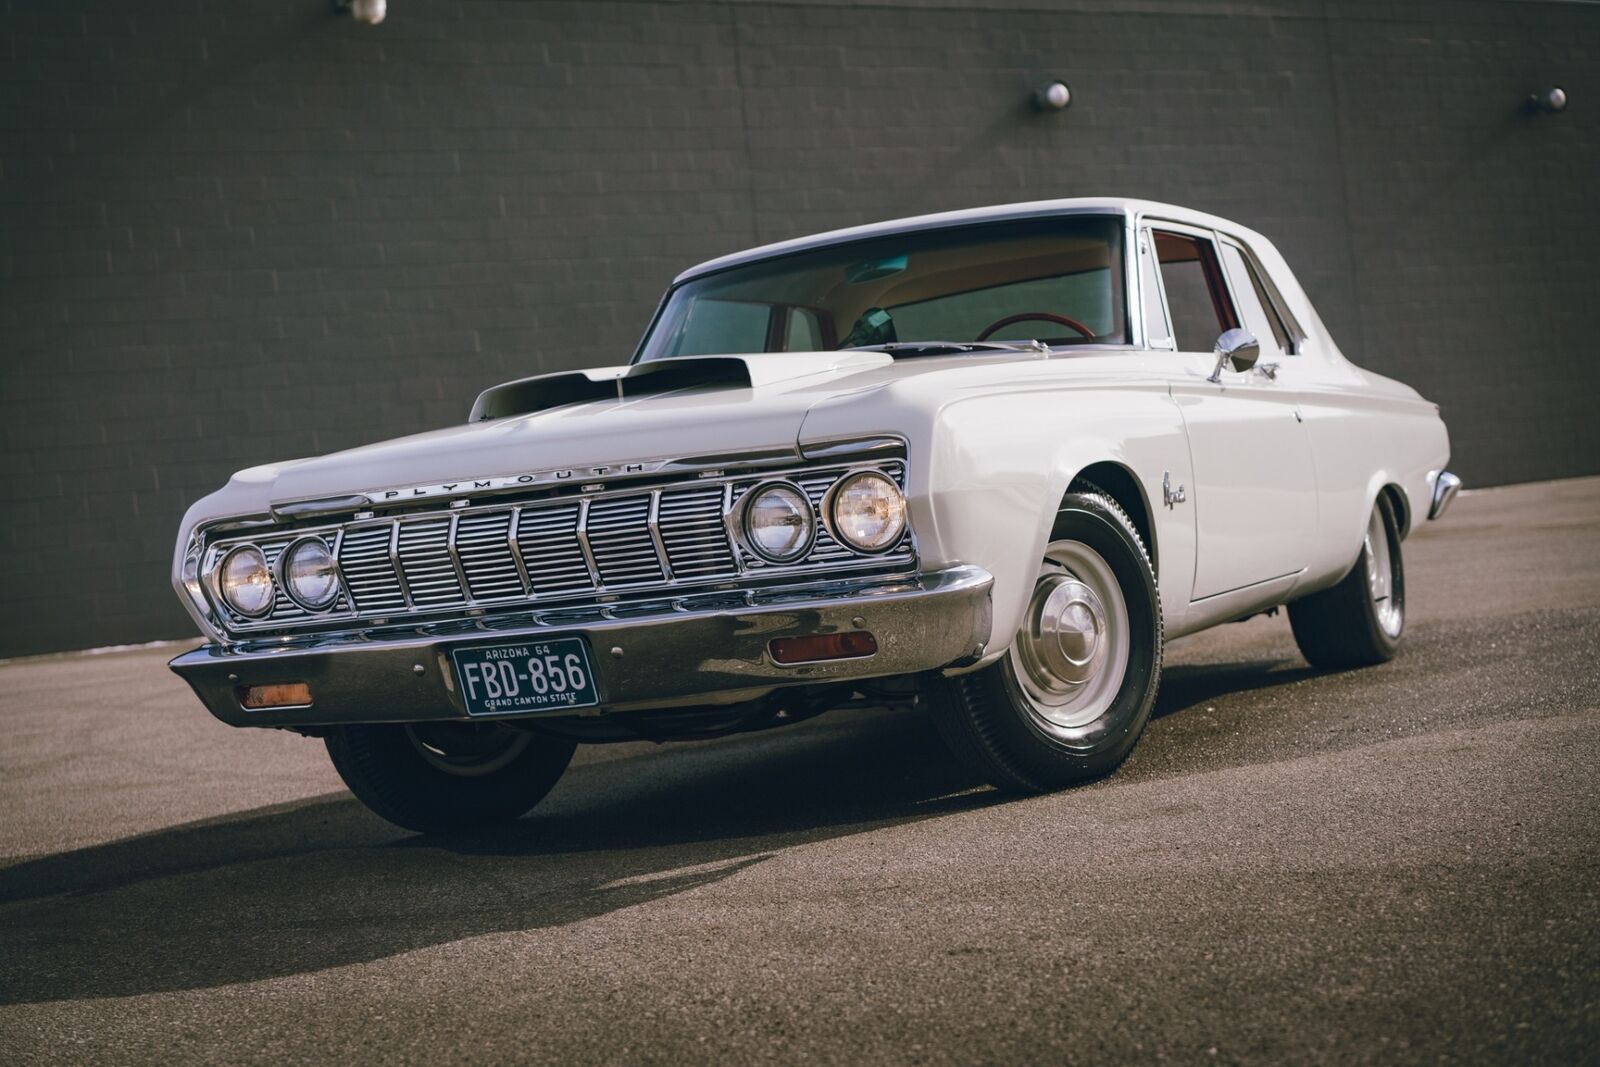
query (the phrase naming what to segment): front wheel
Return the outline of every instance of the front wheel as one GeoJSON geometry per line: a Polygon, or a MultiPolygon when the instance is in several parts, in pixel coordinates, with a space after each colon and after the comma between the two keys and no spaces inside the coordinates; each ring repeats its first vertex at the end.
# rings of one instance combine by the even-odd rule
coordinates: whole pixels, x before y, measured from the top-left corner
{"type": "Polygon", "coordinates": [[[353,794],[379,816],[407,830],[435,833],[516,819],[528,811],[551,790],[569,763],[576,747],[573,742],[493,723],[441,722],[437,723],[349,725],[333,728],[324,741],[334,766],[353,794]]]}
{"type": "Polygon", "coordinates": [[[1120,766],[1144,729],[1155,700],[1162,664],[1162,619],[1155,575],[1137,529],[1113,499],[1091,486],[1070,494],[1062,502],[1021,626],[1007,655],[984,669],[954,678],[936,677],[930,681],[931,706],[938,729],[956,757],[995,786],[1012,792],[1042,792],[1103,776],[1120,766]]]}
{"type": "Polygon", "coordinates": [[[1353,569],[1335,586],[1291,603],[1288,608],[1293,634],[1302,653],[1313,666],[1329,669],[1375,665],[1393,659],[1404,627],[1405,585],[1399,526],[1393,506],[1386,494],[1380,494],[1371,514],[1360,553],[1353,569]]]}

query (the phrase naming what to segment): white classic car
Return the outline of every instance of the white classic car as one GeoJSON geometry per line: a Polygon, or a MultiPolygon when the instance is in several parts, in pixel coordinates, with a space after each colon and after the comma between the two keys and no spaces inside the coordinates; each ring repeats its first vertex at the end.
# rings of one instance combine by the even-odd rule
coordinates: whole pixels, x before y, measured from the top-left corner
{"type": "Polygon", "coordinates": [[[1373,664],[1393,656],[1405,621],[1401,543],[1415,519],[1438,517],[1458,487],[1437,407],[1406,386],[1348,363],[1271,242],[1226,220],[1163,204],[1083,198],[911,218],[777,244],[703,263],[676,278],[628,366],[529,377],[484,391],[465,425],[244,472],[188,510],[177,545],[174,585],[209,641],[171,664],[221,721],[322,737],[354,795],[397,825],[427,832],[522,815],[552,788],[579,742],[699,738],[790,723],[844,704],[919,704],[957,754],[1000,789],[1041,792],[1109,773],[1127,756],[1152,712],[1166,640],[1286,604],[1299,648],[1318,667],[1373,664]]]}

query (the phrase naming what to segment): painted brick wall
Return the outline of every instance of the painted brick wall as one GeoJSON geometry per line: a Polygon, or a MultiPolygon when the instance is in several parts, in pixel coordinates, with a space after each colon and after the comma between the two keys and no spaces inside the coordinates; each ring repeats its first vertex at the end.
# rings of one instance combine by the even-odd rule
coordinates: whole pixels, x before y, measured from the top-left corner
{"type": "Polygon", "coordinates": [[[0,562],[0,655],[177,636],[191,631],[166,582],[172,542],[183,508],[242,466],[327,451],[460,420],[479,388],[521,374],[625,360],[667,279],[684,264],[761,241],[903,214],[1046,196],[1124,194],[1171,200],[1239,219],[1277,240],[1351,358],[1412,383],[1443,405],[1455,436],[1456,467],[1472,485],[1600,472],[1596,358],[1587,348],[1597,287],[1600,7],[1540,2],[1368,3],[1327,0],[1079,2],[548,3],[537,0],[391,0],[391,19],[375,29],[330,16],[326,0],[0,0],[0,562]],[[1077,96],[1069,112],[1038,116],[1023,106],[1029,87],[1057,74],[1077,96]],[[1531,88],[1553,81],[1573,94],[1568,114],[1529,118],[1516,105],[1531,88]]]}

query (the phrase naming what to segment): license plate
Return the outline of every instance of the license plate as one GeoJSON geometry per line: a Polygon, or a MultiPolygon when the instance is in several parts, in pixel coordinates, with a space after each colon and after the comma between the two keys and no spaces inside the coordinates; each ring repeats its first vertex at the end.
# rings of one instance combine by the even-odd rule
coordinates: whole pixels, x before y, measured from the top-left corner
{"type": "Polygon", "coordinates": [[[585,642],[577,637],[551,640],[453,648],[450,653],[458,685],[469,715],[500,715],[593,706],[599,703],[599,694],[593,678],[585,642]]]}

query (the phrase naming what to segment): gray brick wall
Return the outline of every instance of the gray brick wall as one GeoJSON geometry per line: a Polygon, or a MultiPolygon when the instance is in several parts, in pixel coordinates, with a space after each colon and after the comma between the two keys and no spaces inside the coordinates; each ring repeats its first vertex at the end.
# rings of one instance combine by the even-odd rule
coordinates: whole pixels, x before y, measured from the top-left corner
{"type": "Polygon", "coordinates": [[[543,3],[536,0],[391,0],[391,19],[375,29],[330,16],[326,0],[0,0],[0,433],[0,655],[177,636],[191,631],[167,584],[168,557],[181,511],[236,469],[458,421],[480,387],[520,374],[624,360],[670,275],[686,263],[761,241],[908,213],[1057,195],[1124,194],[1172,200],[1237,218],[1277,240],[1351,357],[1414,384],[1446,408],[1460,472],[1475,485],[1600,471],[1600,432],[1589,414],[1600,380],[1587,345],[1596,281],[1600,7],[1562,3],[1104,2],[543,3]],[[1074,107],[1045,117],[1023,107],[1030,86],[1057,73],[1074,86],[1074,107]],[[1530,118],[1516,109],[1523,93],[1552,81],[1573,93],[1568,114],[1530,118]]]}

